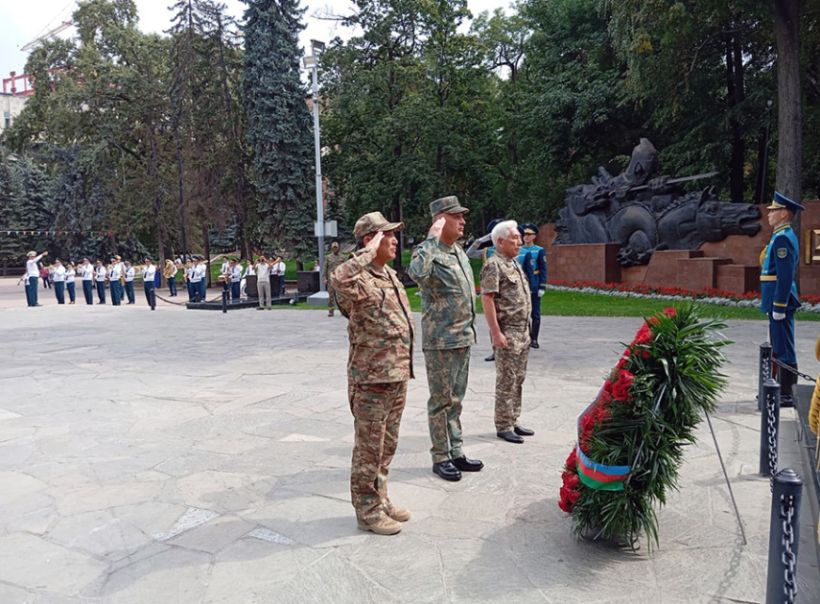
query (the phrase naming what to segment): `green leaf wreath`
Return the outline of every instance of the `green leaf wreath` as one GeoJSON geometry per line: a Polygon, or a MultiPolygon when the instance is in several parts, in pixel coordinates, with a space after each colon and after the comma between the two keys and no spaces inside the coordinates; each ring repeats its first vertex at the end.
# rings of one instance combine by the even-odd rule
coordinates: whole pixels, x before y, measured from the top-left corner
{"type": "Polygon", "coordinates": [[[711,412],[727,380],[719,371],[725,359],[720,348],[730,343],[716,332],[725,324],[701,317],[695,305],[683,305],[675,309],[670,308],[646,320],[611,372],[593,403],[578,418],[578,442],[565,462],[559,507],[572,515],[575,534],[635,546],[643,531],[651,545],[659,543],[655,503],[665,504],[670,489],[678,489],[678,475],[685,445],[695,442],[695,429],[705,412],[711,412]]]}

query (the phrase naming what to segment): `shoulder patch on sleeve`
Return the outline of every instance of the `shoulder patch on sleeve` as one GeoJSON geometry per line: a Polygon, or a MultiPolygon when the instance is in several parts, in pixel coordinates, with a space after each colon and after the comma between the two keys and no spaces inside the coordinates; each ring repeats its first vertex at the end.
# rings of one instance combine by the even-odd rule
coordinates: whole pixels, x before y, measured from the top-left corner
{"type": "Polygon", "coordinates": [[[776,249],[776,253],[778,258],[783,259],[787,257],[788,255],[788,249],[784,247],[776,249]]]}

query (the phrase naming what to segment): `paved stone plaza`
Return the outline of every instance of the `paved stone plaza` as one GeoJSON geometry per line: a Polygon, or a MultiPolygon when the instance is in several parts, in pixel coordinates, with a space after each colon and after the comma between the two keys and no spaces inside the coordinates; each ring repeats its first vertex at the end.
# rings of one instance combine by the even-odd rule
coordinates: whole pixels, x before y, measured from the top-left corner
{"type": "MultiPolygon", "coordinates": [[[[768,481],[757,476],[759,421],[755,403],[757,343],[765,339],[765,322],[732,322],[725,334],[736,342],[728,350],[730,384],[713,421],[750,540],[743,547],[706,423],[682,468],[681,489],[660,512],[660,549],[634,553],[574,540],[568,518],[557,508],[561,466],[574,440],[574,419],[598,391],[604,376],[640,323],[639,319],[544,318],[541,349],[531,353],[521,423],[537,431],[523,446],[498,441],[493,430],[494,364],[484,362],[489,343],[483,317],[479,317],[479,345],[473,349],[470,382],[463,416],[467,455],[485,460],[486,470],[450,484],[432,475],[425,413],[427,389],[420,349],[390,483],[391,498],[414,513],[400,536],[382,537],[358,531],[347,491],[353,425],[346,397],[346,320],[317,311],[293,310],[213,312],[184,310],[162,304],[152,313],[139,298],[137,307],[58,306],[47,296],[41,309],[23,308],[20,290],[0,279],[0,389],[0,603],[185,603],[602,602],[760,602],[764,600],[770,498],[768,481]]],[[[806,546],[801,553],[801,600],[818,602],[816,549],[806,546]]],[[[801,369],[813,374],[816,323],[797,325],[801,369]]],[[[792,410],[783,412],[783,454],[799,469],[792,410]]],[[[816,524],[816,510],[804,509],[804,527],[816,524]]]]}

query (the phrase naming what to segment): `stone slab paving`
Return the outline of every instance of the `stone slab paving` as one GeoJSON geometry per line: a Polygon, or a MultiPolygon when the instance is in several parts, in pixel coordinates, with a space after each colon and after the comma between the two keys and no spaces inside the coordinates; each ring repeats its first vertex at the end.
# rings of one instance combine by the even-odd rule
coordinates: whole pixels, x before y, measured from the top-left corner
{"type": "MultiPolygon", "coordinates": [[[[357,531],[348,489],[352,423],[346,397],[346,321],[317,311],[280,310],[221,313],[183,311],[175,307],[56,306],[50,299],[39,309],[24,308],[10,279],[0,284],[0,604],[408,602],[760,602],[764,600],[769,506],[769,482],[757,476],[759,421],[754,402],[756,346],[765,336],[764,322],[732,322],[725,333],[736,342],[728,349],[730,382],[714,424],[750,539],[742,546],[709,431],[704,424],[698,444],[689,448],[679,490],[660,512],[660,548],[635,554],[575,540],[557,502],[561,465],[573,442],[575,417],[596,393],[606,372],[640,323],[638,319],[545,318],[540,350],[531,352],[522,422],[538,432],[522,446],[500,442],[493,433],[494,364],[484,362],[489,339],[481,316],[463,417],[468,455],[485,460],[486,469],[449,484],[431,474],[425,410],[427,391],[423,359],[418,352],[390,486],[392,500],[411,509],[413,517],[399,536],[381,537],[357,531]]],[[[816,554],[807,546],[801,554],[801,601],[819,601],[816,554]]],[[[799,355],[813,359],[815,324],[798,324],[799,355]]],[[[788,409],[783,416],[784,457],[798,451],[788,409]]]]}

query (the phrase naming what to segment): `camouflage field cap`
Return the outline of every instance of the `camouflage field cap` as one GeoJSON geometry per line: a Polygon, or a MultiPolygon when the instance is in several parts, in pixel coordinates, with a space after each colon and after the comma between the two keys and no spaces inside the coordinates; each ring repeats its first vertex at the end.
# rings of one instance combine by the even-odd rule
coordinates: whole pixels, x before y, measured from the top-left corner
{"type": "Polygon", "coordinates": [[[401,222],[393,223],[389,222],[380,212],[371,212],[358,219],[354,227],[353,234],[356,239],[361,239],[367,234],[378,231],[390,231],[403,228],[405,224],[401,222]]]}
{"type": "Polygon", "coordinates": [[[429,204],[431,215],[435,217],[437,214],[442,213],[456,214],[469,212],[469,209],[461,206],[457,197],[455,196],[447,196],[435,200],[429,204]]]}

